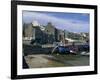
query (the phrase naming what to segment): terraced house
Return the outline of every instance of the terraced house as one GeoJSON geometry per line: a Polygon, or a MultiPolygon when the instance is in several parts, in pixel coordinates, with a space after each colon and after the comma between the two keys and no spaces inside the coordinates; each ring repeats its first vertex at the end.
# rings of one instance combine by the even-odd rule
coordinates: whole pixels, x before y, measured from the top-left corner
{"type": "Polygon", "coordinates": [[[49,22],[46,26],[43,26],[39,25],[37,21],[33,21],[32,23],[24,24],[23,27],[23,39],[30,42],[32,40],[33,40],[35,44],[36,42],[42,44],[53,44],[53,42],[63,42],[64,44],[65,40],[65,34],[63,30],[58,30],[60,29],[55,28],[55,26],[51,25],[53,24],[49,22]]]}

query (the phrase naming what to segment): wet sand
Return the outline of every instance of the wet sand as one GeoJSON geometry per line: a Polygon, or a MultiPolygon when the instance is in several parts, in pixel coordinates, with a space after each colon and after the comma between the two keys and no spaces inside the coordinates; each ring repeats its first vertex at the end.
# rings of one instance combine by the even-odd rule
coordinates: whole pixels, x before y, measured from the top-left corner
{"type": "Polygon", "coordinates": [[[89,56],[75,55],[64,55],[58,54],[60,55],[54,54],[51,55],[47,54],[49,55],[45,54],[34,54],[32,55],[24,56],[26,62],[30,69],[31,68],[39,68],[54,67],[62,67],[67,66],[65,67],[70,66],[88,66],[89,64],[89,56]]]}

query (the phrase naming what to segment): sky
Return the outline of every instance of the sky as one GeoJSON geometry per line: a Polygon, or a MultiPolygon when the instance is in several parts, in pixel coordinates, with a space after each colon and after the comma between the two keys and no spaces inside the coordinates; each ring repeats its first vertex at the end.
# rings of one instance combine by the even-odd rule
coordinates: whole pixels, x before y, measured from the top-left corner
{"type": "Polygon", "coordinates": [[[36,21],[41,25],[45,25],[43,26],[47,25],[48,22],[51,22],[52,24],[53,25],[58,29],[66,30],[67,31],[79,33],[82,32],[89,32],[90,23],[89,19],[90,15],[86,13],[72,13],[64,12],[66,13],[62,12],[44,12],[30,11],[23,11],[22,17],[23,21],[23,23],[30,23],[34,21],[36,21]]]}

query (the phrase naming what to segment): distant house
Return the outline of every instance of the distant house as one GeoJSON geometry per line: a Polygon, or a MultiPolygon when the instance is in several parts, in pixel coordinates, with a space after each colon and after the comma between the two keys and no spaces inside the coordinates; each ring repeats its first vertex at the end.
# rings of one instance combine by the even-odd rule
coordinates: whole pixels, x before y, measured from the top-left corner
{"type": "Polygon", "coordinates": [[[58,40],[63,43],[65,43],[65,32],[62,30],[58,30],[58,40]]]}
{"type": "Polygon", "coordinates": [[[42,43],[43,33],[40,29],[39,26],[33,26],[32,33],[32,38],[33,40],[37,40],[39,42],[37,43],[42,43]]]}
{"type": "Polygon", "coordinates": [[[53,43],[55,40],[55,27],[50,23],[48,23],[45,28],[45,32],[47,35],[48,43],[53,43]]]}
{"type": "Polygon", "coordinates": [[[25,30],[23,31],[24,35],[23,33],[24,39],[29,40],[33,39],[32,38],[32,31],[33,29],[32,24],[24,24],[23,29],[25,30]]]}

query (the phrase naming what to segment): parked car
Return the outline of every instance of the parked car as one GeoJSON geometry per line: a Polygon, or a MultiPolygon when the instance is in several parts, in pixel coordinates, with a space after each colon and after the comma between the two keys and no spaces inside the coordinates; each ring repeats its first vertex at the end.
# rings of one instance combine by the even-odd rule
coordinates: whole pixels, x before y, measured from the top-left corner
{"type": "Polygon", "coordinates": [[[76,46],[71,45],[69,46],[68,47],[70,51],[70,54],[77,54],[78,50],[78,47],[76,46]]]}
{"type": "Polygon", "coordinates": [[[89,45],[79,45],[78,48],[79,51],[85,51],[89,52],[89,45]]]}
{"type": "Polygon", "coordinates": [[[88,52],[81,52],[80,54],[84,56],[89,56],[91,54],[88,52]]]}

